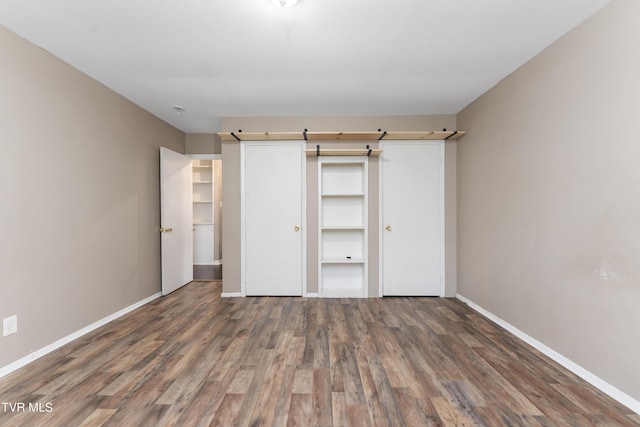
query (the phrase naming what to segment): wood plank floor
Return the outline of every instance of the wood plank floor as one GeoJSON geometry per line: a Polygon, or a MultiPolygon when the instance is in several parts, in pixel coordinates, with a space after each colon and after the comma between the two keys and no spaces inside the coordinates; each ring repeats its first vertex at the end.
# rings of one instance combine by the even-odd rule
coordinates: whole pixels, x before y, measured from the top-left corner
{"type": "Polygon", "coordinates": [[[222,265],[193,265],[193,281],[217,281],[222,280],[222,265]]]}
{"type": "Polygon", "coordinates": [[[25,410],[0,407],[0,425],[51,426],[232,426],[341,426],[477,426],[640,426],[640,417],[454,299],[430,298],[338,299],[277,298],[261,297],[222,299],[220,282],[195,282],[166,297],[160,298],[36,361],[0,381],[0,401],[7,403],[25,403],[25,410]]]}

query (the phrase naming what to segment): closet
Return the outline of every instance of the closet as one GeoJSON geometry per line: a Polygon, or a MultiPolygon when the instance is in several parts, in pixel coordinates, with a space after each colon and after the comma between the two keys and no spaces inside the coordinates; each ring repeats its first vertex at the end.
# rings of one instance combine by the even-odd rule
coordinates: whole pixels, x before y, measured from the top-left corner
{"type": "Polygon", "coordinates": [[[319,295],[323,297],[367,297],[367,236],[368,192],[367,188],[368,172],[368,157],[335,157],[319,157],[318,163],[319,203],[319,295]]]}
{"type": "Polygon", "coordinates": [[[219,134],[224,141],[239,144],[240,176],[240,242],[239,295],[294,295],[328,297],[427,296],[444,296],[444,140],[463,137],[464,131],[384,132],[224,132],[219,134]],[[311,288],[307,292],[307,273],[311,288]],[[307,219],[312,229],[306,229],[307,219]]]}
{"type": "Polygon", "coordinates": [[[214,186],[213,179],[214,175],[213,160],[194,159],[192,163],[193,209],[193,265],[214,265],[214,186]]]}

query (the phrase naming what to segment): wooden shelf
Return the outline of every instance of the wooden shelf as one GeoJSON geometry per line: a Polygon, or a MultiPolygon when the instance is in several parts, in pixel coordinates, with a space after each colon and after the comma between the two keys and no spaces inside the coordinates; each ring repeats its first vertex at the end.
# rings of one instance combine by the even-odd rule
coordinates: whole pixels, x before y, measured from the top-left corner
{"type": "Polygon", "coordinates": [[[360,289],[335,289],[327,288],[324,295],[321,297],[328,298],[365,298],[366,296],[364,291],[360,289]]]}
{"type": "Polygon", "coordinates": [[[388,132],[382,141],[397,140],[451,140],[458,139],[465,135],[466,131],[422,131],[418,132],[388,132]]]}
{"type": "Polygon", "coordinates": [[[381,140],[385,141],[400,140],[451,140],[458,139],[465,135],[465,131],[392,131],[388,132],[219,132],[218,135],[224,141],[294,141],[305,140],[305,134],[307,141],[372,141],[381,140]]]}
{"type": "Polygon", "coordinates": [[[330,257],[326,258],[323,258],[321,261],[322,264],[364,264],[365,262],[364,258],[360,257],[351,258],[341,257],[330,257]]]}
{"type": "Polygon", "coordinates": [[[377,140],[384,134],[381,132],[307,132],[307,139],[310,141],[332,141],[341,140],[348,141],[377,140]]]}
{"type": "Polygon", "coordinates": [[[363,230],[366,228],[363,226],[354,225],[352,226],[321,226],[321,230],[326,230],[333,231],[331,230],[340,231],[355,230],[353,231],[359,230],[363,230]]]}
{"type": "Polygon", "coordinates": [[[221,132],[217,134],[224,141],[236,141],[240,140],[245,141],[279,141],[300,140],[304,140],[304,136],[303,132],[221,132]]]}
{"type": "Polygon", "coordinates": [[[324,148],[320,148],[319,152],[315,149],[309,149],[305,150],[306,156],[318,156],[316,155],[325,156],[368,156],[377,157],[382,153],[382,149],[370,149],[362,148],[346,149],[324,148]]]}

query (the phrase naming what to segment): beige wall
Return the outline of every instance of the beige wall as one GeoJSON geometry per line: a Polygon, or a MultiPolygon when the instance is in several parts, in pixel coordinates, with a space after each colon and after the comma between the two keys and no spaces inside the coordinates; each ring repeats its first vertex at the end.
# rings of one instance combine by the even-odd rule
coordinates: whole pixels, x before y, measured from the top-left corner
{"type": "Polygon", "coordinates": [[[222,199],[223,203],[222,214],[222,252],[224,257],[223,262],[223,293],[239,293],[241,289],[241,241],[240,237],[241,231],[241,204],[240,191],[241,187],[240,164],[240,145],[236,143],[223,141],[221,149],[222,153],[222,199]]]}
{"type": "Polygon", "coordinates": [[[164,146],[184,153],[184,134],[170,126],[39,48],[0,27],[0,187],[0,318],[18,314],[18,333],[0,339],[0,366],[5,366],[82,328],[160,291],[159,180],[159,147],[164,146]]]}
{"type": "MultiPolygon", "coordinates": [[[[456,129],[456,120],[454,115],[430,116],[307,117],[282,117],[222,118],[221,123],[222,131],[301,131],[305,129],[312,131],[376,131],[380,129],[388,131],[408,131],[456,129]]],[[[225,254],[225,262],[223,270],[223,293],[237,293],[241,291],[240,240],[240,144],[233,142],[223,142],[222,147],[224,169],[223,182],[223,193],[224,203],[223,250],[225,254]]],[[[456,142],[446,143],[445,186],[445,245],[446,261],[445,265],[446,293],[450,297],[456,294],[455,233],[455,194],[456,142]]],[[[307,157],[307,293],[318,293],[318,279],[317,188],[317,158],[307,157]]],[[[378,187],[379,183],[378,162],[376,158],[372,158],[369,164],[369,283],[369,296],[379,296],[378,243],[379,235],[377,226],[379,213],[378,187]]],[[[378,146],[377,142],[363,141],[361,142],[322,142],[321,147],[339,146],[344,148],[353,146],[361,148],[368,144],[374,149],[378,146]]],[[[307,148],[315,148],[316,143],[309,143],[307,148]]]]}
{"type": "Polygon", "coordinates": [[[185,152],[188,154],[221,154],[221,138],[216,134],[186,134],[185,139],[185,152]]]}
{"type": "Polygon", "coordinates": [[[640,248],[640,131],[636,125],[640,116],[640,28],[640,2],[633,0],[613,0],[608,6],[494,87],[458,115],[458,126],[468,132],[458,145],[458,292],[635,398],[640,399],[640,248]]]}

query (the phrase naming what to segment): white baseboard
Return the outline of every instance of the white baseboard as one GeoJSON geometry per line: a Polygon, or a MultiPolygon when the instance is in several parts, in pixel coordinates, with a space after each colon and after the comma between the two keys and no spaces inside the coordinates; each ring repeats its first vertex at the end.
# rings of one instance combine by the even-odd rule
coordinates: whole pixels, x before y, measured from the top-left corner
{"type": "Polygon", "coordinates": [[[213,265],[214,265],[218,266],[223,264],[223,260],[221,259],[219,260],[215,260],[213,261],[213,265]]]}
{"type": "Polygon", "coordinates": [[[486,317],[535,348],[544,354],[600,390],[636,413],[640,414],[640,402],[634,398],[623,392],[594,374],[542,343],[490,312],[461,295],[457,293],[456,298],[466,304],[474,310],[486,317]]]}
{"type": "Polygon", "coordinates": [[[243,293],[239,292],[232,292],[230,293],[221,293],[221,297],[223,298],[238,297],[245,297],[245,295],[243,293]]]}
{"type": "MultiPolygon", "coordinates": [[[[247,297],[241,292],[231,292],[229,293],[221,293],[221,297],[223,298],[240,297],[247,297]]],[[[319,296],[318,293],[308,293],[303,296],[305,297],[313,298],[316,297],[316,298],[319,296]]]]}
{"type": "Polygon", "coordinates": [[[91,324],[40,349],[35,351],[24,357],[10,364],[0,368],[0,378],[9,374],[45,355],[100,327],[108,323],[161,296],[161,293],[157,293],[151,296],[129,306],[117,312],[107,316],[91,324]]]}

